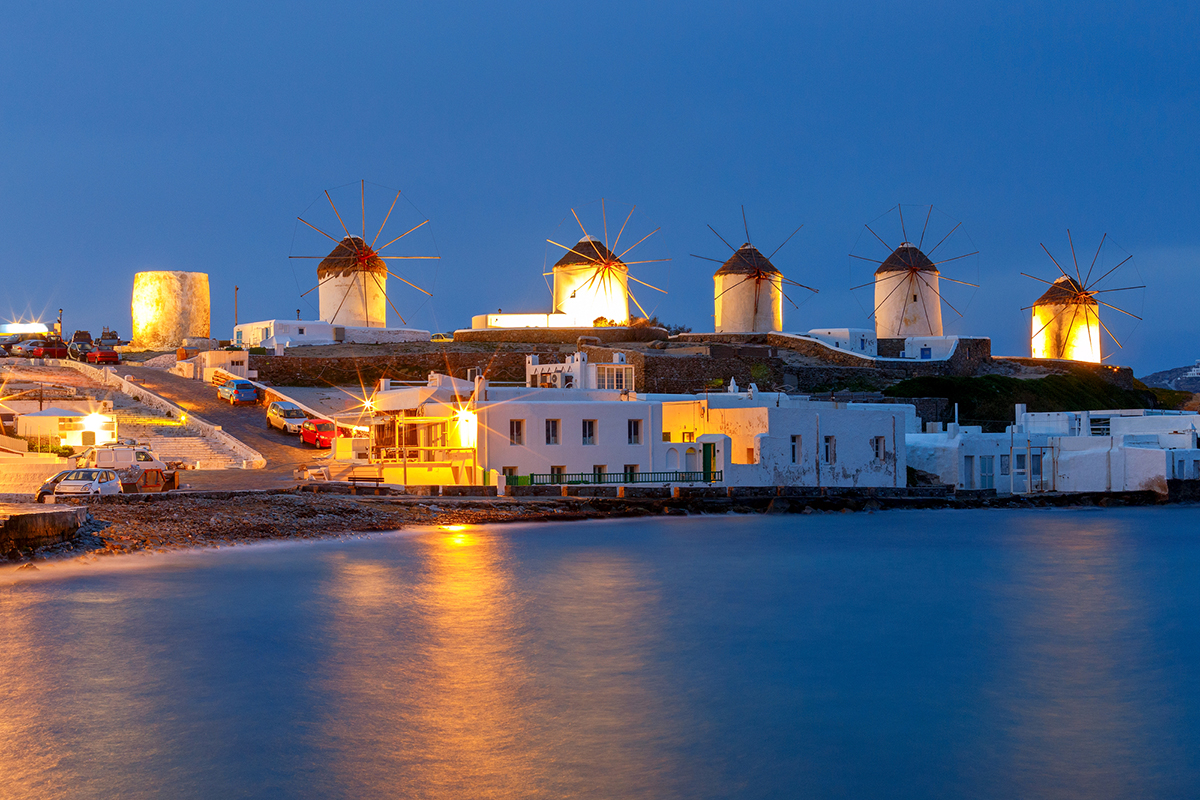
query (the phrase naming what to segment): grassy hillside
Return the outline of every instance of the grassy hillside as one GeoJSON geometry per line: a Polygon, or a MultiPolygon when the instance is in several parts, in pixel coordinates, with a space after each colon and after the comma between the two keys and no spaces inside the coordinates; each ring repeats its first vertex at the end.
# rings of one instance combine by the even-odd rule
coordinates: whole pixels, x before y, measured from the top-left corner
{"type": "Polygon", "coordinates": [[[995,375],[976,377],[928,377],[905,380],[884,390],[885,395],[899,397],[945,397],[959,406],[960,423],[984,425],[985,430],[1002,431],[1005,425],[1012,424],[1015,404],[1024,403],[1029,411],[1036,412],[1137,408],[1176,407],[1191,397],[1189,393],[1143,388],[1128,390],[1112,385],[1090,372],[1081,371],[1068,375],[1053,375],[1038,379],[1025,380],[995,375]]]}

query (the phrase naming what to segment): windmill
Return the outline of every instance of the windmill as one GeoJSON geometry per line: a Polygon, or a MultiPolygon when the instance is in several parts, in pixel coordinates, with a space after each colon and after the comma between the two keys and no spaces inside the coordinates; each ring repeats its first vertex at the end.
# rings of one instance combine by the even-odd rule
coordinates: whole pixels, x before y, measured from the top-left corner
{"type": "Polygon", "coordinates": [[[663,294],[667,291],[630,274],[629,266],[669,262],[669,258],[648,258],[636,260],[624,260],[628,254],[659,231],[658,226],[618,253],[622,239],[637,207],[632,206],[610,243],[606,200],[599,200],[600,226],[592,229],[603,232],[603,239],[590,235],[578,210],[571,208],[571,213],[583,236],[572,246],[547,238],[548,244],[560,249],[551,252],[562,254],[550,270],[542,275],[553,277],[553,313],[567,314],[573,326],[588,327],[599,325],[625,326],[630,322],[628,302],[632,301],[645,318],[652,316],[628,287],[631,281],[663,294]]]}
{"type": "Polygon", "coordinates": [[[1144,285],[1118,286],[1105,285],[1105,281],[1116,277],[1119,270],[1132,260],[1132,254],[1121,258],[1105,252],[1107,243],[1110,249],[1115,247],[1104,234],[1086,273],[1080,270],[1069,229],[1067,233],[1072,256],[1074,275],[1065,270],[1043,244],[1041,246],[1059,271],[1060,276],[1051,282],[1024,272],[1020,274],[1050,286],[1033,305],[1022,310],[1032,310],[1031,351],[1034,358],[1063,359],[1098,363],[1103,360],[1102,336],[1106,332],[1119,349],[1124,345],[1101,319],[1100,307],[1106,307],[1140,322],[1142,318],[1097,295],[1142,290],[1144,285]],[[1104,271],[1097,279],[1091,280],[1098,263],[1104,271]],[[1115,265],[1105,271],[1106,261],[1118,261],[1115,265]]]}
{"type": "MultiPolygon", "coordinates": [[[[961,229],[961,222],[956,222],[927,253],[922,250],[933,216],[934,206],[918,207],[926,210],[918,243],[911,244],[904,218],[902,205],[897,205],[873,222],[885,220],[889,226],[897,224],[891,214],[896,213],[902,241],[894,247],[886,241],[868,224],[863,227],[871,234],[866,251],[873,253],[880,244],[888,253],[882,260],[852,252],[849,258],[878,264],[870,281],[852,287],[851,292],[874,286],[874,300],[869,317],[874,317],[877,338],[898,338],[912,336],[943,336],[942,307],[943,303],[961,318],[963,314],[943,295],[941,281],[976,288],[978,284],[946,276],[938,269],[940,265],[965,259],[978,255],[977,249],[934,262],[933,255],[961,229]]],[[[940,219],[936,228],[944,228],[947,224],[940,219]]],[[[948,249],[964,249],[952,242],[948,249]]]]}
{"type": "Polygon", "coordinates": [[[714,329],[717,333],[728,332],[769,332],[782,330],[782,303],[785,298],[797,309],[797,304],[782,290],[784,285],[802,288],[816,294],[818,290],[787,278],[769,261],[804,225],[799,226],[768,256],[764,256],[752,243],[743,205],[742,212],[746,242],[739,248],[735,248],[709,224],[708,228],[734,253],[725,262],[692,253],[694,257],[723,264],[714,274],[714,329]]]}
{"type": "Polygon", "coordinates": [[[297,220],[334,243],[334,247],[325,255],[289,255],[294,259],[319,259],[316,286],[303,293],[301,298],[318,290],[320,319],[331,324],[352,327],[387,328],[387,306],[391,307],[403,325],[407,323],[387,293],[387,280],[389,276],[428,296],[432,296],[428,291],[398,274],[399,267],[389,268],[387,261],[416,260],[436,260],[441,256],[383,254],[384,250],[430,222],[425,219],[381,246],[376,247],[402,193],[398,190],[372,240],[367,244],[366,184],[360,180],[361,235],[352,234],[327,189],[323,195],[344,233],[344,237],[338,238],[300,216],[297,220]]]}

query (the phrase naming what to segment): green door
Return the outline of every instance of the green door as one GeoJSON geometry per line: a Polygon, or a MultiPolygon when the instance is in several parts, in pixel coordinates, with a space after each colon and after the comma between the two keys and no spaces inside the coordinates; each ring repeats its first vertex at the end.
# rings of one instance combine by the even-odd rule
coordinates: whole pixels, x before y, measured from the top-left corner
{"type": "Polygon", "coordinates": [[[702,443],[703,453],[703,465],[704,481],[710,481],[711,479],[713,458],[715,445],[712,443],[702,443]]]}

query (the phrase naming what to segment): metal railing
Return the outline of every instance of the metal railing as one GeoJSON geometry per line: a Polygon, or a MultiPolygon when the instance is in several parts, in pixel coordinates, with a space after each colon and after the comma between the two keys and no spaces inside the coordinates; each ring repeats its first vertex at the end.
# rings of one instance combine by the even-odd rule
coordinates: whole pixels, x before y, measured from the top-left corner
{"type": "Polygon", "coordinates": [[[707,483],[722,482],[724,473],[720,470],[698,471],[641,472],[601,473],[589,472],[585,473],[531,474],[527,476],[506,476],[506,485],[617,484],[627,484],[650,483],[658,484],[675,483],[707,483]]]}

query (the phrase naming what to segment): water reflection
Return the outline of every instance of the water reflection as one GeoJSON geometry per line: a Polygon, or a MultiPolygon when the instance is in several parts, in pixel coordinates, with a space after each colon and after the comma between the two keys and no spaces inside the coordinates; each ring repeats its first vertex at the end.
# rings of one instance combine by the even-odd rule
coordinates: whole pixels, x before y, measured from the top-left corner
{"type": "Polygon", "coordinates": [[[354,796],[469,797],[526,797],[598,792],[607,796],[663,796],[661,756],[653,756],[650,718],[661,704],[640,680],[644,650],[652,645],[645,583],[618,559],[569,559],[550,567],[536,598],[516,591],[504,538],[474,529],[440,531],[420,538],[416,564],[351,561],[339,557],[327,588],[331,603],[334,654],[322,688],[333,698],[315,734],[340,753],[338,784],[354,796]],[[375,646],[380,640],[401,643],[401,647],[375,646]]]}
{"type": "Polygon", "coordinates": [[[1027,517],[1029,538],[1011,561],[1013,574],[998,602],[1005,606],[1011,650],[1003,661],[997,693],[1012,745],[1011,768],[1004,771],[1015,781],[1016,795],[1099,798],[1131,796],[1153,771],[1159,755],[1147,736],[1155,727],[1147,717],[1163,698],[1153,696],[1154,681],[1147,682],[1148,637],[1145,610],[1139,587],[1129,579],[1130,559],[1136,555],[1124,545],[1121,526],[1096,514],[1078,514],[1071,518],[1027,517]]]}
{"type": "Polygon", "coordinates": [[[80,591],[47,604],[25,585],[0,590],[0,771],[0,797],[54,798],[75,796],[82,791],[119,793],[126,797],[149,797],[158,794],[160,775],[152,766],[166,756],[165,745],[152,721],[162,717],[153,687],[171,679],[160,662],[161,652],[140,638],[122,635],[130,628],[143,628],[148,621],[122,589],[80,591]],[[123,782],[123,788],[80,767],[88,764],[108,762],[118,753],[126,776],[137,775],[136,787],[123,782]]]}

